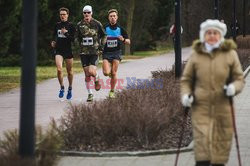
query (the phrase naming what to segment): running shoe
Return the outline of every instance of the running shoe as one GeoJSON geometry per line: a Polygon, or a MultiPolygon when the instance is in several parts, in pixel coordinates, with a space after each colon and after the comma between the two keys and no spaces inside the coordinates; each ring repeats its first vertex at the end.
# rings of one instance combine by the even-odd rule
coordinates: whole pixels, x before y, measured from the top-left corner
{"type": "Polygon", "coordinates": [[[101,89],[101,85],[100,85],[99,81],[95,81],[95,90],[98,91],[101,89]]]}
{"type": "Polygon", "coordinates": [[[87,102],[92,102],[93,100],[93,94],[88,94],[87,102]]]}
{"type": "Polygon", "coordinates": [[[59,98],[63,98],[64,94],[64,89],[61,89],[59,92],[59,98]]]}
{"type": "Polygon", "coordinates": [[[69,101],[72,97],[72,89],[69,89],[66,97],[69,101]]]}
{"type": "Polygon", "coordinates": [[[114,91],[110,91],[109,94],[109,98],[115,98],[115,92],[114,91]]]}

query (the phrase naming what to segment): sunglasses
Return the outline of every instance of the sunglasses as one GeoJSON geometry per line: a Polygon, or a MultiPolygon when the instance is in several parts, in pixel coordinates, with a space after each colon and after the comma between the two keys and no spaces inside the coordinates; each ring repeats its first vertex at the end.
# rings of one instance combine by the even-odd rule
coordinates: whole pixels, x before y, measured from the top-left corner
{"type": "Polygon", "coordinates": [[[82,12],[85,14],[90,14],[92,12],[82,12]]]}

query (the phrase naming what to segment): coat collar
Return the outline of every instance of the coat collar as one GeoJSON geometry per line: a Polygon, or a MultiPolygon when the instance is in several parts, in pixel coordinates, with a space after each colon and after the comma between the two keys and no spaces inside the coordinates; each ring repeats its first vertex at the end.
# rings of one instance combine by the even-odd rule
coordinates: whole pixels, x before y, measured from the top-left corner
{"type": "MultiPolygon", "coordinates": [[[[212,52],[217,51],[227,52],[233,49],[236,49],[237,48],[236,44],[233,40],[229,39],[230,40],[225,40],[225,41],[221,43],[219,48],[214,50],[214,51],[212,52]]],[[[206,52],[205,48],[204,43],[203,43],[199,40],[195,40],[192,45],[193,50],[197,53],[201,54],[205,54],[203,53],[207,54],[209,52],[206,52]]]]}

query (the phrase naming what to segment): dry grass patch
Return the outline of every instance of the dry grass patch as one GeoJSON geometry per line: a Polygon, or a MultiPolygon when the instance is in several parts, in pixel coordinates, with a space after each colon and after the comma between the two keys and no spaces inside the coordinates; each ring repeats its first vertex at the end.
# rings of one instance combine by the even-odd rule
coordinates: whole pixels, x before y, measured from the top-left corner
{"type": "MultiPolygon", "coordinates": [[[[134,89],[124,90],[117,94],[117,99],[107,99],[100,102],[96,102],[92,104],[72,105],[68,108],[66,115],[61,120],[61,124],[59,128],[61,132],[61,136],[64,140],[66,150],[89,151],[115,151],[138,150],[144,150],[163,149],[176,147],[179,138],[183,112],[180,102],[179,95],[179,81],[174,78],[173,72],[158,71],[153,73],[154,81],[150,86],[147,84],[136,84],[134,89]]],[[[188,145],[192,139],[191,134],[191,130],[190,119],[189,119],[183,145],[188,145]]]]}
{"type": "Polygon", "coordinates": [[[35,155],[34,159],[28,158],[23,158],[18,155],[18,146],[19,136],[17,130],[12,131],[8,131],[4,133],[4,137],[0,139],[0,165],[3,166],[53,166],[56,162],[57,157],[57,153],[61,148],[63,144],[62,145],[62,140],[59,136],[57,132],[55,123],[53,120],[50,127],[46,132],[42,132],[42,131],[41,127],[37,127],[36,130],[36,138],[35,151],[35,155]]]}

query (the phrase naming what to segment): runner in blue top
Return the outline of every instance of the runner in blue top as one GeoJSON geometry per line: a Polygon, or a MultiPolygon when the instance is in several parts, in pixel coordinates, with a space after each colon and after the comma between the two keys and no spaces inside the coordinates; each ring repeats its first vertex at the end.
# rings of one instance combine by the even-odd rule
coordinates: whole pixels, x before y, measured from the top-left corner
{"type": "Polygon", "coordinates": [[[105,25],[105,29],[107,36],[107,40],[106,44],[104,48],[103,57],[103,72],[105,76],[107,76],[111,77],[111,89],[109,93],[109,98],[113,98],[116,96],[115,95],[114,91],[117,80],[117,74],[118,66],[122,58],[121,44],[130,44],[130,40],[126,31],[121,27],[117,24],[118,16],[118,12],[116,9],[112,9],[108,11],[108,15],[109,23],[106,27],[105,25]]]}

